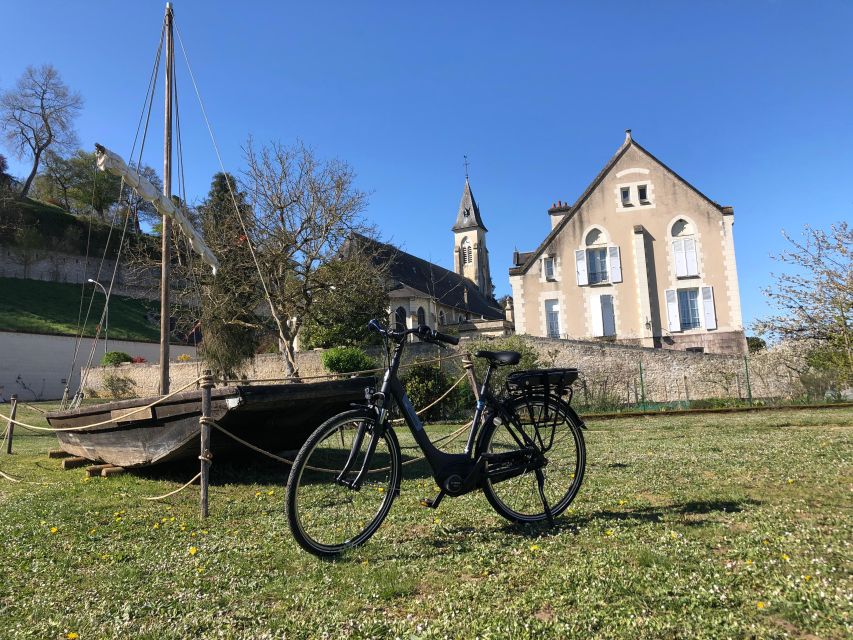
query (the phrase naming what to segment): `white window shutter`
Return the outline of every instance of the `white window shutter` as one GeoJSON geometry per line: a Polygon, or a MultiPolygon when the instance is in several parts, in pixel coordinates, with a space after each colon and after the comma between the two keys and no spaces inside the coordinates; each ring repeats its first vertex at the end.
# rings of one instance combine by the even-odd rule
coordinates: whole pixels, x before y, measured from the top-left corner
{"type": "Polygon", "coordinates": [[[713,291],[713,287],[709,286],[701,287],[701,295],[703,310],[705,330],[712,330],[717,328],[717,324],[713,291]]]}
{"type": "Polygon", "coordinates": [[[575,251],[576,273],[577,283],[580,287],[588,284],[588,277],[586,261],[586,251],[582,249],[575,251]]]}
{"type": "Polygon", "coordinates": [[[616,336],[615,319],[613,297],[612,295],[600,295],[600,301],[602,320],[602,326],[603,330],[602,335],[607,336],[616,336]]]}
{"type": "Polygon", "coordinates": [[[615,283],[622,282],[622,272],[621,265],[620,248],[617,246],[608,246],[608,256],[610,276],[610,282],[615,283]]]}
{"type": "Polygon", "coordinates": [[[665,294],[669,331],[672,332],[679,332],[681,331],[677,292],[673,289],[666,289],[665,294]]]}
{"type": "Polygon", "coordinates": [[[693,238],[684,238],[683,240],[686,268],[686,275],[691,276],[695,276],[699,274],[695,239],[693,238]]]}
{"type": "Polygon", "coordinates": [[[684,243],[682,239],[675,239],[672,243],[676,272],[676,277],[683,277],[687,275],[687,269],[684,248],[684,243]]]}
{"type": "Polygon", "coordinates": [[[604,335],[602,304],[602,298],[607,296],[596,295],[591,298],[592,303],[592,307],[591,311],[592,315],[592,337],[600,337],[604,335]]]}

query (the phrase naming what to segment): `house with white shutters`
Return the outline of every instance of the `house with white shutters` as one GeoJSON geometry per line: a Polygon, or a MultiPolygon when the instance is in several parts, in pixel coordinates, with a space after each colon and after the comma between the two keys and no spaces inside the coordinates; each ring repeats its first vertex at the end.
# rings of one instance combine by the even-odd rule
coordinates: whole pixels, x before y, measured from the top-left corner
{"type": "Polygon", "coordinates": [[[734,208],[717,204],[638,144],[628,130],[623,144],[574,204],[556,203],[548,210],[552,230],[533,252],[515,252],[510,270],[516,333],[559,338],[590,339],[658,348],[714,353],[746,353],[746,344],[742,320],[733,234],[734,208]]]}

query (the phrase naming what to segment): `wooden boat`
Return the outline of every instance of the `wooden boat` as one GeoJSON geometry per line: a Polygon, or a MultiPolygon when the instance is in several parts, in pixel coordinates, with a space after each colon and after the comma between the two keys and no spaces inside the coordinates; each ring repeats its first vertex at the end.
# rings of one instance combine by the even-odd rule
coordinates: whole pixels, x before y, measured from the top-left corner
{"type": "MultiPolygon", "coordinates": [[[[46,414],[49,424],[55,428],[80,427],[80,430],[56,432],[60,446],[67,453],[97,462],[128,468],[136,468],[199,455],[201,389],[180,393],[149,409],[127,416],[131,410],[156,402],[157,397],[117,401],[46,414]],[[92,428],[85,427],[108,420],[108,424],[92,428]]],[[[365,387],[375,385],[375,379],[362,377],[327,382],[228,386],[212,389],[212,417],[223,428],[244,440],[267,451],[297,450],[314,428],[333,415],[348,408],[351,403],[363,400],[365,387]]],[[[239,451],[251,451],[218,430],[212,429],[212,454],[217,458],[239,451]]]]}

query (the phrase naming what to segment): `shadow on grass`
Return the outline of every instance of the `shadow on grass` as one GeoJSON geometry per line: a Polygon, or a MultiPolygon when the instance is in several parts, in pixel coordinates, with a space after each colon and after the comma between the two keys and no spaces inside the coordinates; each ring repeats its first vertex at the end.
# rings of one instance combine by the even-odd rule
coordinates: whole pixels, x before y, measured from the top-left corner
{"type": "MultiPolygon", "coordinates": [[[[505,532],[528,537],[554,536],[564,532],[577,533],[583,528],[596,523],[618,522],[631,524],[658,523],[670,518],[711,514],[716,513],[738,513],[752,507],[760,505],[759,501],[745,499],[741,500],[724,500],[690,501],[663,506],[621,510],[604,510],[582,516],[562,516],[556,520],[552,528],[546,522],[530,524],[508,524],[500,528],[505,532]]],[[[704,526],[708,522],[702,521],[691,521],[684,523],[690,526],[704,526]]]]}

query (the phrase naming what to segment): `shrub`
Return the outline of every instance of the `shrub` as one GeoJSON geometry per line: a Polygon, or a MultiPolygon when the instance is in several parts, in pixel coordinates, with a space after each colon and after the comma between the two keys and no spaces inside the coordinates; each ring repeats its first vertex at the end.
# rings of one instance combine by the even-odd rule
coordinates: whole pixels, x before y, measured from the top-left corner
{"type": "Polygon", "coordinates": [[[330,371],[336,373],[347,373],[375,368],[376,362],[361,349],[357,347],[335,347],[324,352],[322,356],[322,361],[325,368],[330,371]]]}
{"type": "Polygon", "coordinates": [[[101,366],[118,366],[119,364],[132,362],[133,358],[125,352],[114,351],[105,353],[101,360],[101,366]]]}
{"type": "MultiPolygon", "coordinates": [[[[508,374],[517,370],[534,369],[540,367],[537,351],[533,346],[518,336],[510,336],[505,338],[486,340],[478,340],[470,343],[467,348],[468,352],[472,354],[479,350],[498,351],[518,351],[521,355],[521,359],[518,365],[510,367],[504,366],[494,369],[490,387],[496,395],[502,391],[508,374]]],[[[475,365],[475,371],[478,382],[481,385],[488,366],[487,360],[480,358],[473,358],[475,365]]]]}
{"type": "MultiPolygon", "coordinates": [[[[401,379],[407,394],[416,410],[420,410],[433,402],[448,390],[455,380],[437,366],[426,364],[416,364],[405,371],[401,379]]],[[[420,417],[425,420],[448,419],[460,418],[473,413],[474,400],[466,380],[462,382],[443,400],[420,417]]]]}
{"type": "Polygon", "coordinates": [[[135,397],[135,391],[136,383],[129,377],[116,374],[106,374],[103,379],[103,385],[105,390],[109,396],[115,399],[122,399],[135,397]]]}
{"type": "Polygon", "coordinates": [[[140,356],[133,356],[130,361],[134,364],[140,364],[147,363],[147,361],[144,357],[140,356]]]}

